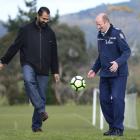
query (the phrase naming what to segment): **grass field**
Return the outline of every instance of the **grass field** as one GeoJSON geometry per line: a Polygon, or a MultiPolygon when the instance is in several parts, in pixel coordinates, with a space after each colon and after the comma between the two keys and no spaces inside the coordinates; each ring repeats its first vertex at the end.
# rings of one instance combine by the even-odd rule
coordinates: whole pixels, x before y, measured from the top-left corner
{"type": "MultiPolygon", "coordinates": [[[[91,121],[92,112],[92,108],[90,105],[80,106],[69,104],[70,105],[60,106],[47,106],[47,110],[49,114],[49,118],[46,123],[44,121],[43,128],[44,132],[42,133],[33,133],[31,130],[31,118],[33,109],[32,106],[25,106],[0,107],[0,140],[140,140],[140,129],[136,130],[126,129],[126,130],[123,137],[108,137],[102,136],[103,131],[99,130],[99,129],[92,126],[91,121]]],[[[138,99],[137,104],[137,108],[138,116],[137,114],[139,129],[140,127],[140,109],[139,111],[140,103],[140,99],[138,99]]]]}

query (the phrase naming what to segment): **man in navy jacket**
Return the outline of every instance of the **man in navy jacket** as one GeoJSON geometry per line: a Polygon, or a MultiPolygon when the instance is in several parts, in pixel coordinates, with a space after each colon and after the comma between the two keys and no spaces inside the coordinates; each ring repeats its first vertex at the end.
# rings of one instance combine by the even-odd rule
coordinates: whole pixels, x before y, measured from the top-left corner
{"type": "Polygon", "coordinates": [[[104,13],[100,13],[96,18],[96,24],[99,31],[97,38],[98,40],[98,50],[99,54],[97,59],[96,59],[95,63],[87,75],[88,78],[94,78],[97,72],[100,70],[100,82],[99,86],[100,92],[100,102],[103,114],[106,120],[109,125],[109,129],[108,131],[103,134],[109,136],[113,135],[118,136],[122,136],[123,134],[124,128],[123,124],[124,118],[124,114],[125,102],[124,102],[126,86],[128,73],[128,68],[127,61],[131,53],[130,49],[126,41],[125,37],[123,33],[120,29],[114,27],[110,22],[108,16],[104,13]]]}

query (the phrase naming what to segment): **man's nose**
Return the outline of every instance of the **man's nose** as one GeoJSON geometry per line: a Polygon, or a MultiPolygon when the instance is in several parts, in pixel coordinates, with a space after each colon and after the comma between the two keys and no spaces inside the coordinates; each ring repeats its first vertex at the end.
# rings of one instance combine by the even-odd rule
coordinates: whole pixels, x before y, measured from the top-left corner
{"type": "Polygon", "coordinates": [[[100,27],[101,26],[97,25],[97,28],[100,29],[100,27]]]}
{"type": "Polygon", "coordinates": [[[97,26],[98,30],[102,29],[98,26],[98,28],[97,26]]]}

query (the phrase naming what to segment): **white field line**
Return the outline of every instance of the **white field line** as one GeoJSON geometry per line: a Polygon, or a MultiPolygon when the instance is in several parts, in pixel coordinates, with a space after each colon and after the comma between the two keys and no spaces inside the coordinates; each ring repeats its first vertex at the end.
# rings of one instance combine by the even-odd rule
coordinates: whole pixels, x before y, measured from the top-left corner
{"type": "Polygon", "coordinates": [[[91,121],[90,121],[86,118],[82,116],[75,113],[72,114],[72,115],[82,120],[90,125],[92,125],[91,121]]]}

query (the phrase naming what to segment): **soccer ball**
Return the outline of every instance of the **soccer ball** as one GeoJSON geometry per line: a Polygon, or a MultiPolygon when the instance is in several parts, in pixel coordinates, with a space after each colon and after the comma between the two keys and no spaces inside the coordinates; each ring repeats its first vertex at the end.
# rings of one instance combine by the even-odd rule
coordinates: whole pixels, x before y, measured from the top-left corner
{"type": "Polygon", "coordinates": [[[83,90],[86,86],[86,84],[84,78],[81,76],[76,76],[72,78],[70,84],[72,89],[76,90],[74,91],[79,91],[83,90]]]}

